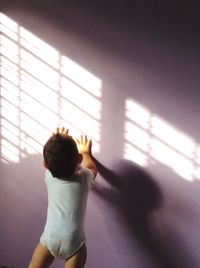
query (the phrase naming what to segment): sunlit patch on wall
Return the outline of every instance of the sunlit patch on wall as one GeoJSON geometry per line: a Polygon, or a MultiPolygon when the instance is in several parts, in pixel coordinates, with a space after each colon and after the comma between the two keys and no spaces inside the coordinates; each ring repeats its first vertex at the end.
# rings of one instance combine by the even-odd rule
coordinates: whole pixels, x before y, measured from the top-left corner
{"type": "Polygon", "coordinates": [[[78,85],[78,80],[77,83],[71,81],[65,77],[61,77],[61,97],[62,95],[60,106],[60,112],[61,118],[66,125],[70,124],[72,127],[72,134],[77,136],[81,133],[89,134],[93,141],[94,148],[95,152],[99,152],[100,132],[100,123],[99,121],[101,117],[101,104],[100,100],[95,97],[92,93],[85,91],[82,87],[78,85]]]}
{"type": "Polygon", "coordinates": [[[102,83],[100,79],[69,58],[61,54],[54,48],[27,30],[5,15],[0,12],[0,59],[1,111],[1,161],[8,163],[13,162],[19,162],[21,158],[31,154],[37,154],[42,152],[43,145],[53,130],[59,126],[64,126],[70,129],[71,135],[77,136],[83,133],[92,137],[95,152],[100,152],[100,132],[102,83]]]}
{"type": "Polygon", "coordinates": [[[100,98],[102,94],[101,90],[102,86],[102,83],[100,79],[88,71],[84,69],[84,68],[73,61],[67,57],[66,56],[62,56],[61,61],[62,65],[61,68],[61,72],[68,78],[93,95],[99,98],[100,98]]]}
{"type": "Polygon", "coordinates": [[[128,99],[125,103],[125,131],[124,158],[132,161],[142,166],[148,166],[156,161],[169,167],[186,180],[191,181],[195,178],[200,178],[200,149],[197,149],[197,146],[194,140],[159,117],[153,114],[141,105],[133,100],[128,99]]]}
{"type": "Polygon", "coordinates": [[[195,157],[196,155],[195,159],[194,168],[195,166],[194,175],[199,181],[200,177],[200,146],[199,146],[196,148],[195,157]]]}
{"type": "Polygon", "coordinates": [[[150,119],[150,115],[149,111],[140,105],[135,102],[131,100],[127,100],[125,106],[126,104],[125,111],[126,120],[125,123],[125,136],[124,155],[125,159],[134,161],[136,163],[142,166],[147,166],[148,164],[148,154],[149,148],[150,136],[147,130],[149,129],[150,119]]]}

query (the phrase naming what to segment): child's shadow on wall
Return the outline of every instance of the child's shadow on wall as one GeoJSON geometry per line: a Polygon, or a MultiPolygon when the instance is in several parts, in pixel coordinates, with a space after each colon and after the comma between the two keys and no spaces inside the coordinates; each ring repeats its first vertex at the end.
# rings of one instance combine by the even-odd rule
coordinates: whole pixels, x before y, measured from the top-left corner
{"type": "Polygon", "coordinates": [[[156,210],[162,206],[163,197],[159,187],[152,177],[143,169],[130,161],[122,160],[116,165],[115,172],[105,167],[95,159],[100,175],[111,185],[112,192],[108,193],[108,189],[101,187],[97,182],[94,188],[95,193],[111,202],[111,205],[120,218],[124,227],[129,235],[129,239],[138,243],[142,250],[151,256],[158,265],[158,267],[167,268],[175,268],[175,266],[165,252],[164,247],[156,244],[156,236],[151,227],[151,216],[156,210]]]}

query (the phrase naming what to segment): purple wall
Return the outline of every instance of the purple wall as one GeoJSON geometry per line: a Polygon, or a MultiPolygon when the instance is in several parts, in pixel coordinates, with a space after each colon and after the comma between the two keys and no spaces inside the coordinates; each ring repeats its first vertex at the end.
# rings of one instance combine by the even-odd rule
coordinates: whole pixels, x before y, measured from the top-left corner
{"type": "MultiPolygon", "coordinates": [[[[136,3],[126,6],[119,1],[115,8],[110,5],[78,4],[58,6],[48,3],[34,3],[27,7],[21,3],[15,4],[9,1],[2,10],[6,15],[31,32],[83,67],[102,81],[100,129],[100,152],[95,154],[99,170],[96,185],[90,195],[86,221],[86,229],[88,240],[88,253],[87,268],[93,267],[118,268],[124,267],[157,268],[200,267],[200,258],[198,252],[200,238],[199,231],[200,216],[199,178],[198,171],[200,164],[200,145],[198,117],[200,110],[199,75],[200,63],[197,7],[193,1],[189,7],[183,2],[164,6],[136,3]],[[130,146],[132,154],[129,161],[124,158],[126,146],[130,146]],[[126,107],[127,99],[131,104],[126,107]],[[129,113],[133,109],[133,114],[129,113]],[[141,165],[137,165],[138,160],[141,165]]],[[[26,267],[44,226],[47,201],[45,187],[43,180],[42,155],[31,155],[26,152],[24,158],[20,157],[19,163],[0,164],[0,214],[0,263],[13,268],[26,267]]],[[[58,268],[64,266],[58,260],[51,267],[58,268]]],[[[93,130],[89,129],[88,134],[93,130]]]]}

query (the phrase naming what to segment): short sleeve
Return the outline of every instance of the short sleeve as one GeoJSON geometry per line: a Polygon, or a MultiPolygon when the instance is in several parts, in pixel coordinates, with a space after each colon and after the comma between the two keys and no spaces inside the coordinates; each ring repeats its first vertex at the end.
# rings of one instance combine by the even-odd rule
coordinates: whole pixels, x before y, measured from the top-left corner
{"type": "Polygon", "coordinates": [[[84,170],[84,174],[85,173],[88,186],[89,189],[91,189],[94,183],[94,176],[93,172],[89,169],[85,168],[84,170]]]}
{"type": "Polygon", "coordinates": [[[50,180],[52,176],[50,171],[47,169],[46,168],[45,175],[45,182],[46,182],[50,180]]]}

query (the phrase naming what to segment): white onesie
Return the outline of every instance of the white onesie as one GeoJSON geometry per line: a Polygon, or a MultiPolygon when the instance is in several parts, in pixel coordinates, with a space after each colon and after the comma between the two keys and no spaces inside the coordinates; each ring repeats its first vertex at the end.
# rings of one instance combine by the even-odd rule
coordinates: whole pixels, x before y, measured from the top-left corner
{"type": "Polygon", "coordinates": [[[52,255],[58,258],[65,260],[74,255],[85,242],[84,224],[84,220],[86,208],[88,192],[92,184],[93,178],[93,174],[91,170],[81,167],[80,169],[68,177],[67,180],[63,180],[56,178],[52,176],[49,170],[46,171],[45,177],[45,181],[47,186],[48,198],[48,202],[47,219],[43,234],[40,239],[41,243],[48,248],[52,255]]]}

